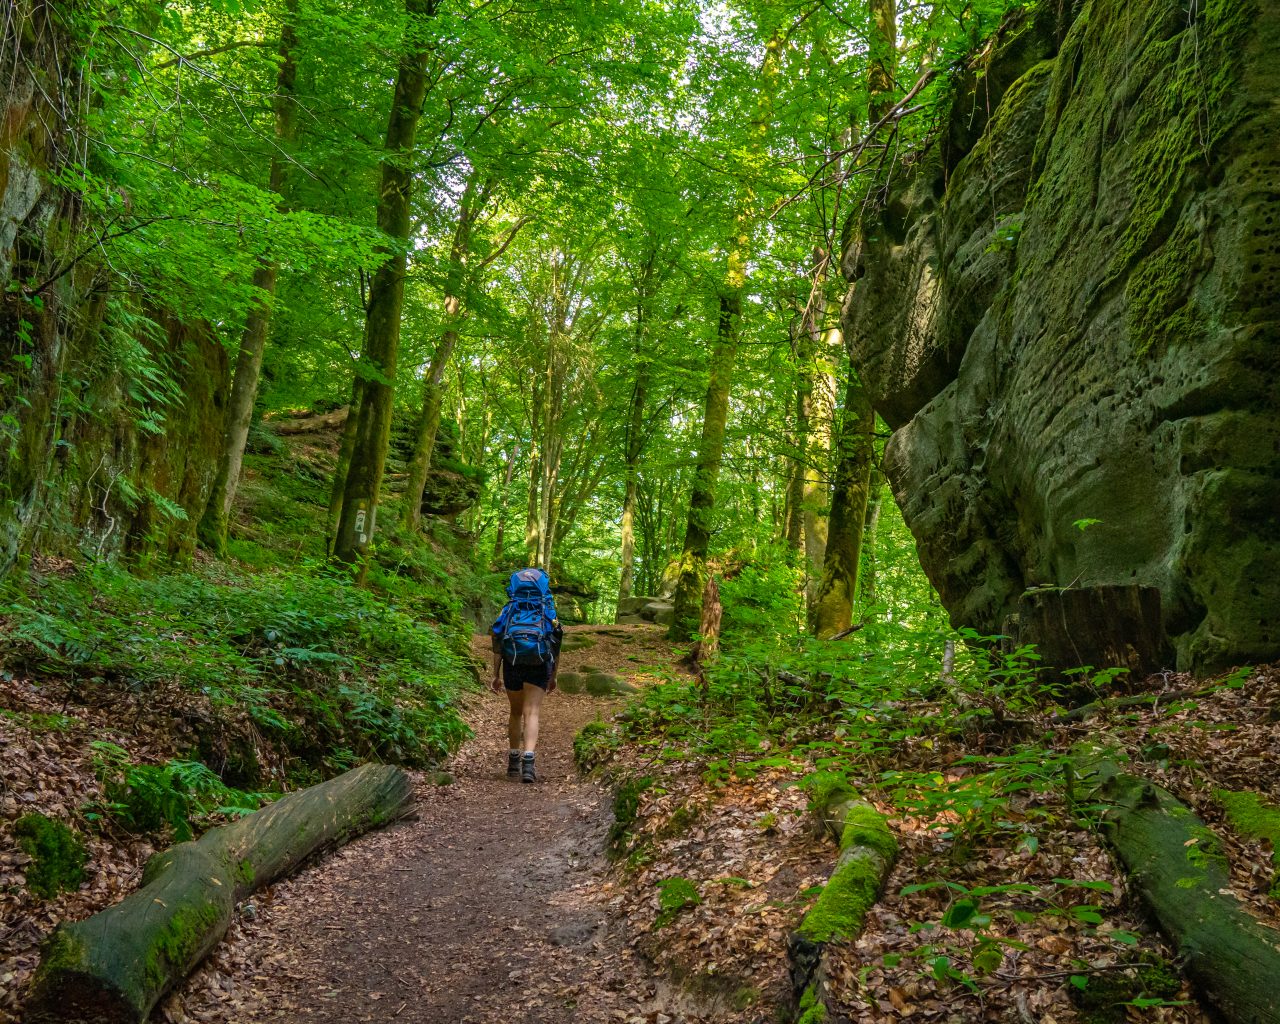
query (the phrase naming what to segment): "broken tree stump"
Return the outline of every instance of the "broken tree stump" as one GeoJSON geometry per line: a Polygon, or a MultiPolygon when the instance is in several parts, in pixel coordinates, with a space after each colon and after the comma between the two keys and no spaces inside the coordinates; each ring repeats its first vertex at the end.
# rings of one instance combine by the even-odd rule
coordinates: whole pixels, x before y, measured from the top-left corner
{"type": "Polygon", "coordinates": [[[1092,807],[1102,804],[1101,830],[1122,864],[1132,886],[1183,959],[1187,975],[1231,1024],[1280,1024],[1280,1001],[1276,997],[1276,984],[1280,979],[1280,931],[1265,926],[1247,912],[1230,891],[1230,877],[1220,841],[1204,822],[1170,792],[1146,780],[1124,772],[1110,750],[1087,744],[1076,749],[1071,798],[1077,805],[1092,807]]]}
{"type": "Polygon", "coordinates": [[[200,839],[176,845],[151,857],[144,870],[141,887],[121,902],[82,921],[60,925],[47,940],[27,1005],[27,1020],[35,1024],[141,1024],[164,993],[184,978],[214,947],[229,927],[238,900],[296,869],[311,854],[401,817],[412,801],[412,783],[404,771],[394,766],[367,764],[313,787],[288,795],[238,821],[209,830],[200,839]]]}

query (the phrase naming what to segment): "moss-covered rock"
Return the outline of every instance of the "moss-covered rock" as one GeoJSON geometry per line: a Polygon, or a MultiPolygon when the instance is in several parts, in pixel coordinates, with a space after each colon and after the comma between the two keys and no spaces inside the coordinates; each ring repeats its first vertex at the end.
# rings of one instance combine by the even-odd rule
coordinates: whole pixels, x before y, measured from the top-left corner
{"type": "MultiPolygon", "coordinates": [[[[1011,17],[976,74],[957,83],[950,118],[936,144],[886,186],[882,203],[867,210],[846,232],[845,272],[854,282],[843,325],[876,407],[894,430],[884,463],[927,570],[955,622],[989,633],[1009,632],[1025,592],[1032,586],[1155,588],[1161,599],[1150,648],[1172,648],[1179,666],[1201,670],[1280,657],[1280,625],[1262,609],[1280,607],[1280,422],[1275,418],[1280,362],[1274,339],[1280,315],[1280,198],[1272,186],[1280,170],[1279,7],[1254,0],[1205,0],[1192,19],[1164,0],[1097,0],[1085,5],[1046,4],[1011,17]],[[1079,12],[1067,33],[1060,11],[1079,12]]],[[[1101,667],[1112,654],[1093,642],[1094,622],[1072,622],[1073,660],[1101,667]]]]}
{"type": "Polygon", "coordinates": [[[19,848],[33,859],[24,868],[27,887],[33,894],[43,898],[52,898],[61,892],[77,890],[85,878],[85,867],[88,857],[84,842],[75,830],[62,822],[37,813],[24,815],[14,824],[14,831],[19,848]]]}
{"type": "Polygon", "coordinates": [[[584,683],[585,691],[592,696],[604,697],[631,694],[638,692],[638,688],[618,676],[604,672],[597,672],[586,676],[584,683]]]}

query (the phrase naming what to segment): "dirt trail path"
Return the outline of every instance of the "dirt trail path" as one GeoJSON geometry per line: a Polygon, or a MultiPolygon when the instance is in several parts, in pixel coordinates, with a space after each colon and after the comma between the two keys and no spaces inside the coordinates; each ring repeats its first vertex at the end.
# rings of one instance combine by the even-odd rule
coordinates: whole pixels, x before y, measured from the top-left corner
{"type": "MultiPolygon", "coordinates": [[[[579,778],[572,763],[572,737],[582,725],[614,707],[596,698],[556,693],[545,704],[537,785],[524,785],[505,777],[505,699],[491,694],[476,700],[467,714],[478,734],[449,765],[457,781],[445,787],[422,783],[417,818],[364,838],[277,888],[237,926],[241,933],[170,1009],[172,1020],[383,1022],[418,1024],[698,1020],[699,1008],[674,1002],[668,987],[653,981],[629,946],[625,923],[610,919],[603,845],[611,814],[601,786],[579,778]]],[[[590,649],[565,655],[566,671],[590,664],[620,672],[667,657],[657,629],[631,626],[626,641],[599,631],[590,649]]]]}

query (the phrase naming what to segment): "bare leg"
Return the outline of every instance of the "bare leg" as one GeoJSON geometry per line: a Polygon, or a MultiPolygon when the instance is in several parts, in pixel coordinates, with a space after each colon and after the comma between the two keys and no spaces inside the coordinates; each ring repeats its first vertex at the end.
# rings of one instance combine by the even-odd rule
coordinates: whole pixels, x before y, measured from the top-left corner
{"type": "Polygon", "coordinates": [[[536,750],[539,728],[539,714],[544,692],[540,687],[532,684],[525,684],[521,694],[523,698],[523,729],[524,751],[531,752],[536,750]]]}
{"type": "MultiPolygon", "coordinates": [[[[522,720],[526,705],[525,700],[525,691],[531,688],[527,687],[520,691],[505,690],[510,705],[509,724],[509,750],[522,750],[523,734],[524,730],[522,720]]],[[[536,739],[536,716],[534,738],[536,739]]]]}

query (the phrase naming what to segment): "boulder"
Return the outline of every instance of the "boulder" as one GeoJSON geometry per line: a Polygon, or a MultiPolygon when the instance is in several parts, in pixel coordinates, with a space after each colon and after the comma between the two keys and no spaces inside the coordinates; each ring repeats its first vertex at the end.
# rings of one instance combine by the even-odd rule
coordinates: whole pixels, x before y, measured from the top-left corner
{"type": "Polygon", "coordinates": [[[1015,619],[1023,641],[1047,643],[1054,661],[1112,665],[1119,650],[1107,609],[1116,601],[1139,632],[1134,664],[1169,662],[1197,672],[1280,657],[1280,486],[1280,348],[1275,342],[1280,315],[1280,150],[1273,143],[1280,130],[1280,6],[1257,2],[1207,5],[1191,20],[1166,0],[1092,0],[1072,24],[1068,4],[1043,4],[1008,18],[934,145],[880,191],[884,198],[847,227],[843,267],[852,284],[843,317],[846,337],[878,411],[892,429],[884,466],[929,575],[955,623],[994,635],[1015,619]],[[1053,603],[1067,617],[1042,636],[1051,618],[1029,595],[1080,590],[1093,595],[1053,603]]]}
{"type": "Polygon", "coordinates": [[[640,596],[619,600],[614,624],[645,624],[670,625],[674,618],[674,605],[669,601],[661,598],[640,596]]]}

